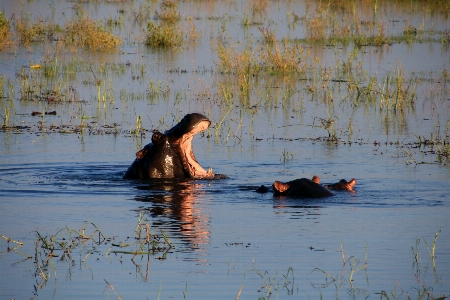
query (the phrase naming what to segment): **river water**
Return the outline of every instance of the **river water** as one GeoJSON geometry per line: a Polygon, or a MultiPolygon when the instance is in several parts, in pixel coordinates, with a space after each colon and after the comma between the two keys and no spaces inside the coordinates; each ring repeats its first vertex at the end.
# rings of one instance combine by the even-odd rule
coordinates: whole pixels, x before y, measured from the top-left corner
{"type": "MultiPolygon", "coordinates": [[[[123,15],[124,25],[113,30],[125,39],[118,52],[94,53],[87,50],[56,55],[41,42],[0,52],[0,71],[5,81],[2,108],[10,113],[8,122],[0,132],[0,235],[0,297],[6,299],[92,299],[107,298],[138,299],[320,299],[377,299],[381,297],[418,299],[425,290],[435,297],[450,294],[450,177],[448,157],[436,155],[442,144],[431,146],[415,144],[420,137],[436,141],[448,139],[449,104],[448,83],[441,75],[449,68],[449,49],[438,42],[431,41],[409,45],[401,42],[379,47],[363,47],[353,69],[384,78],[400,71],[419,80],[416,102],[400,111],[382,110],[377,103],[357,102],[345,83],[328,83],[325,93],[310,93],[325,81],[256,76],[250,96],[232,96],[232,103],[224,101],[219,90],[230,82],[230,76],[216,71],[215,52],[210,45],[221,30],[242,42],[253,35],[256,44],[261,38],[256,25],[242,26],[243,15],[253,9],[253,19],[275,28],[279,37],[303,38],[306,31],[299,22],[295,30],[286,18],[288,11],[301,16],[311,9],[309,1],[267,3],[265,9],[239,2],[180,3],[183,19],[190,15],[203,33],[201,40],[174,50],[146,48],[136,36],[146,28],[131,16],[146,4],[153,13],[160,4],[146,1],[92,3],[31,1],[19,6],[2,3],[0,7],[8,18],[25,10],[32,19],[57,20],[62,24],[73,16],[77,5],[99,20],[123,15]],[[211,118],[212,126],[205,134],[198,134],[193,141],[195,155],[202,166],[229,178],[214,180],[176,181],[121,180],[123,175],[138,150],[150,141],[152,129],[167,130],[189,112],[200,112],[211,118]],[[288,199],[254,192],[258,186],[318,175],[324,184],[357,178],[356,192],[336,192],[335,196],[322,199],[288,199]],[[56,89],[59,83],[66,94],[73,93],[64,101],[25,101],[20,91],[25,79],[56,89]],[[147,223],[161,249],[151,254],[129,254],[137,250],[136,229],[140,218],[147,223]],[[57,67],[63,69],[77,59],[74,78],[65,71],[50,79],[28,66],[46,61],[46,50],[58,57],[57,67]],[[56,247],[52,257],[43,242],[53,240],[75,246],[67,253],[56,247]],[[143,132],[134,135],[138,115],[142,120],[143,132]],[[92,82],[96,76],[102,79],[99,98],[99,88],[92,82]],[[334,127],[325,127],[324,121],[334,120],[334,127]],[[33,116],[32,111],[57,113],[33,116]],[[430,254],[436,233],[434,258],[430,254]],[[172,247],[164,241],[161,231],[166,235],[172,247]],[[161,85],[151,91],[150,82],[161,85]],[[128,247],[118,247],[119,243],[134,244],[128,247]],[[20,247],[7,238],[24,243],[20,247]],[[81,239],[80,231],[90,238],[81,239]]],[[[434,30],[449,29],[449,21],[443,15],[414,13],[410,21],[395,7],[382,9],[391,33],[401,33],[408,22],[418,28],[423,20],[435,20],[434,30]]],[[[339,64],[352,55],[352,46],[313,45],[311,49],[323,64],[339,64]]]]}

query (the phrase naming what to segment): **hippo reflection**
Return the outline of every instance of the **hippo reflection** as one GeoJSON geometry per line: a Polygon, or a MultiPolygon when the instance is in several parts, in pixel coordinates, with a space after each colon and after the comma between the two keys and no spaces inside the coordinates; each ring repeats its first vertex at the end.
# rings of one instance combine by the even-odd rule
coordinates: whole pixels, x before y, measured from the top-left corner
{"type": "Polygon", "coordinates": [[[165,178],[191,178],[196,179],[215,178],[211,168],[207,171],[197,162],[192,149],[192,140],[195,134],[205,130],[209,127],[211,123],[209,119],[201,114],[197,113],[192,113],[186,115],[179,123],[165,133],[155,132],[152,137],[152,142],[136,153],[136,159],[128,169],[123,177],[125,179],[165,178]]]}
{"type": "Polygon", "coordinates": [[[273,187],[274,195],[277,196],[288,196],[292,197],[313,198],[320,198],[325,197],[332,196],[335,195],[329,191],[332,190],[341,190],[354,191],[353,187],[356,183],[356,181],[353,177],[348,183],[345,179],[343,179],[337,183],[331,185],[323,186],[320,183],[320,179],[318,176],[314,176],[311,180],[306,178],[298,179],[284,183],[279,181],[275,181],[272,187],[273,187]]]}

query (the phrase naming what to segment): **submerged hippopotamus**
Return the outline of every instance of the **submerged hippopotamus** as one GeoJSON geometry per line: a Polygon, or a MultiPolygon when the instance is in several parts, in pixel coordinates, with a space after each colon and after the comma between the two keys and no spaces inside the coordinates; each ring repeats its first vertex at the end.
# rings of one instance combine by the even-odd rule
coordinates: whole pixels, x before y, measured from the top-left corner
{"type": "Polygon", "coordinates": [[[285,183],[279,181],[275,181],[272,187],[273,187],[274,195],[277,196],[288,196],[292,197],[313,198],[320,198],[325,197],[332,196],[335,195],[329,191],[332,190],[343,190],[354,191],[352,187],[356,184],[356,180],[354,178],[348,182],[344,179],[337,183],[331,185],[323,186],[320,183],[320,179],[318,176],[314,176],[311,180],[306,178],[297,179],[289,182],[285,183]]]}
{"type": "Polygon", "coordinates": [[[325,187],[331,190],[345,190],[353,192],[354,190],[353,188],[356,184],[356,180],[357,179],[353,178],[348,182],[347,180],[343,179],[342,179],[337,183],[329,185],[326,185],[325,187]]]}
{"type": "Polygon", "coordinates": [[[128,169],[123,177],[125,179],[165,178],[191,178],[196,179],[213,178],[214,176],[211,167],[207,172],[197,161],[193,152],[191,143],[194,135],[208,128],[211,123],[209,119],[201,114],[197,113],[192,113],[186,115],[179,123],[165,133],[155,132],[152,137],[152,142],[136,153],[136,159],[128,169]]]}

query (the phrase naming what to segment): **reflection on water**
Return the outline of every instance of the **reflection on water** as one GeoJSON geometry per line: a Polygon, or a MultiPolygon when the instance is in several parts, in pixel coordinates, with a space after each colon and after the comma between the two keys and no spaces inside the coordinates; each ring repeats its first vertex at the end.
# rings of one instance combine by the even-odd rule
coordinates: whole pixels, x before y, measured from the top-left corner
{"type": "MultiPolygon", "coordinates": [[[[2,165],[0,174],[1,198],[0,225],[1,233],[25,243],[19,250],[26,254],[34,254],[34,235],[28,234],[36,229],[48,238],[62,228],[77,228],[87,220],[91,220],[108,237],[108,244],[86,244],[71,253],[70,263],[61,261],[64,255],[54,258],[49,280],[42,281],[40,274],[25,277],[23,295],[29,295],[37,283],[40,288],[33,293],[46,298],[56,289],[56,296],[79,284],[89,287],[90,294],[101,296],[106,280],[122,295],[143,296],[143,283],[149,285],[157,293],[163,281],[162,294],[171,296],[186,289],[186,281],[192,289],[190,293],[200,297],[217,298],[217,293],[208,292],[212,286],[215,291],[227,288],[219,294],[233,296],[246,278],[244,289],[250,295],[256,294],[264,280],[274,280],[276,272],[295,274],[294,296],[306,291],[310,294],[320,293],[331,297],[337,291],[326,275],[315,267],[333,275],[344,270],[339,287],[365,296],[390,287],[397,280],[414,287],[416,278],[406,281],[405,275],[420,269],[422,279],[434,276],[423,270],[423,265],[412,267],[411,246],[415,246],[415,239],[425,237],[430,244],[437,229],[445,224],[449,203],[447,193],[442,182],[433,182],[433,176],[422,184],[426,189],[418,188],[418,180],[402,180],[391,176],[388,181],[360,172],[365,179],[357,180],[356,193],[338,192],[333,197],[310,200],[306,199],[274,198],[271,193],[261,194],[255,192],[257,184],[245,185],[246,181],[266,183],[275,177],[290,176],[296,170],[283,169],[268,153],[265,157],[268,165],[237,174],[226,180],[175,181],[171,180],[133,181],[120,179],[128,164],[65,163],[21,165],[2,165]],[[152,234],[164,231],[174,246],[160,260],[161,254],[153,256],[112,253],[123,248],[110,248],[112,243],[133,243],[137,220],[141,211],[148,218],[152,234]],[[353,274],[355,281],[349,286],[346,280],[353,260],[343,265],[339,248],[342,243],[347,259],[354,255],[363,262],[367,245],[368,268],[353,274]],[[364,282],[365,273],[370,279],[368,287],[364,282]],[[390,264],[396,265],[398,270],[391,269],[390,264]],[[272,166],[282,171],[269,170],[272,166]],[[52,280],[55,273],[59,281],[52,280]],[[373,265],[382,266],[378,271],[373,265]]],[[[24,260],[18,253],[6,252],[3,243],[0,267],[2,279],[2,295],[19,295],[13,283],[29,272],[32,260],[24,260]]],[[[438,292],[450,275],[446,270],[447,245],[443,242],[450,233],[443,227],[437,246],[436,273],[444,279],[437,286],[438,292]]],[[[226,170],[227,166],[241,163],[240,159],[223,160],[217,157],[215,167],[226,170]]],[[[292,282],[276,291],[280,299],[292,295],[292,282]]],[[[340,174],[341,166],[328,165],[329,172],[340,174]]],[[[424,260],[428,256],[422,242],[417,246],[424,260]]],[[[311,163],[307,167],[319,169],[319,165],[311,163]]],[[[314,148],[303,143],[303,150],[314,148]]],[[[257,165],[258,159],[250,160],[257,165]]]]}
{"type": "Polygon", "coordinates": [[[183,26],[195,25],[201,36],[176,48],[150,48],[143,45],[148,20],[159,22],[160,4],[153,1],[1,1],[0,8],[15,31],[19,21],[62,27],[81,12],[124,39],[120,48],[111,52],[95,52],[84,49],[66,53],[57,37],[46,34],[25,46],[19,43],[0,53],[0,123],[0,189],[0,234],[23,243],[19,251],[29,256],[36,253],[35,231],[49,240],[68,228],[78,228],[90,220],[110,239],[107,245],[83,240],[69,255],[43,245],[46,254],[36,262],[10,250],[13,242],[0,238],[0,299],[110,298],[115,290],[122,299],[241,299],[270,298],[353,299],[380,298],[380,291],[396,291],[406,298],[430,291],[434,296],[450,294],[450,232],[447,221],[450,214],[448,142],[449,129],[449,18],[438,1],[358,1],[221,1],[178,1],[181,19],[176,22],[183,26]],[[189,112],[202,112],[213,121],[210,130],[194,139],[195,154],[201,163],[229,176],[230,180],[125,182],[122,177],[136,151],[149,142],[151,129],[167,130],[189,112]],[[303,44],[308,56],[295,58],[307,67],[301,74],[277,74],[278,70],[252,73],[240,78],[234,69],[225,74],[218,69],[218,40],[228,49],[247,56],[267,46],[260,28],[274,30],[275,40],[270,47],[301,44],[315,26],[331,24],[329,34],[349,30],[381,31],[392,39],[378,47],[331,41],[303,44]],[[319,175],[325,183],[353,177],[359,180],[354,194],[338,193],[333,197],[317,200],[280,198],[254,192],[259,185],[319,175]],[[163,256],[112,252],[111,243],[135,243],[136,224],[141,212],[148,218],[152,235],[162,229],[175,246],[163,256]],[[433,259],[428,250],[439,229],[433,259]],[[55,101],[46,90],[60,93],[64,101],[55,101]],[[56,110],[56,115],[32,115],[32,113],[56,110]],[[406,29],[418,32],[401,41],[406,29]],[[137,131],[139,117],[145,130],[137,131]],[[248,92],[240,84],[248,79],[248,92]],[[405,97],[413,101],[397,106],[405,97]],[[41,63],[42,69],[29,67],[41,63]]]}
{"type": "Polygon", "coordinates": [[[209,243],[210,234],[209,227],[210,218],[205,208],[208,197],[199,197],[205,195],[204,187],[207,183],[196,183],[195,181],[159,180],[151,180],[145,185],[138,185],[136,188],[147,193],[134,197],[136,201],[150,203],[151,207],[143,207],[138,209],[149,214],[157,227],[170,228],[173,233],[179,233],[183,242],[187,243],[189,248],[194,249],[202,248],[209,243]]]}

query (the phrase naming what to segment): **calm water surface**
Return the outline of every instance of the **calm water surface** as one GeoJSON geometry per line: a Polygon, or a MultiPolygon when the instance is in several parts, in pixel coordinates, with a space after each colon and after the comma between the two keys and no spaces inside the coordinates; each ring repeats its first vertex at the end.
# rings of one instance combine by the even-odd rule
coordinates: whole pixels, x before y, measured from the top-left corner
{"type": "Polygon", "coordinates": [[[92,254],[82,262],[91,248],[88,244],[72,252],[73,262],[55,260],[48,281],[42,289],[36,289],[36,263],[13,252],[7,253],[7,242],[2,239],[1,274],[1,293],[6,298],[69,298],[81,296],[91,298],[108,297],[107,279],[121,297],[134,298],[190,298],[235,298],[241,289],[241,299],[252,299],[266,296],[268,284],[274,297],[289,299],[293,297],[357,298],[374,297],[383,290],[414,294],[419,286],[414,274],[419,274],[424,285],[433,287],[435,294],[448,294],[450,257],[448,217],[450,210],[448,191],[449,174],[447,169],[429,165],[408,168],[399,158],[391,158],[389,153],[375,156],[373,146],[358,146],[331,148],[308,141],[264,141],[251,148],[216,145],[206,138],[195,138],[194,145],[197,157],[204,166],[212,166],[216,172],[227,174],[229,179],[207,181],[146,183],[137,181],[124,181],[120,178],[127,167],[134,146],[132,138],[86,136],[83,146],[78,136],[49,135],[42,141],[30,143],[31,136],[11,134],[8,139],[19,150],[1,164],[1,216],[0,226],[3,235],[24,242],[21,253],[34,254],[34,230],[44,235],[51,235],[66,227],[79,230],[85,221],[93,222],[107,236],[117,243],[132,240],[140,211],[148,218],[154,233],[163,230],[174,245],[164,260],[157,259],[161,255],[132,257],[128,254],[106,254],[112,243],[95,246],[92,254]],[[261,184],[270,185],[274,179],[284,180],[310,176],[320,174],[323,182],[334,182],[342,178],[356,177],[358,181],[356,194],[340,193],[331,198],[316,200],[278,199],[269,194],[258,194],[253,191],[261,184]],[[424,242],[432,243],[435,233],[441,228],[437,241],[434,269],[424,242]],[[296,148],[293,161],[283,164],[277,149],[296,148]],[[367,268],[356,271],[350,284],[349,279],[353,258],[359,259],[358,269],[367,258],[367,268]],[[55,146],[35,155],[33,149],[42,147],[38,143],[55,146]],[[419,262],[415,263],[413,247],[420,253],[419,262]],[[327,273],[337,281],[332,282],[316,267],[327,273]],[[342,248],[346,259],[354,257],[343,265],[342,248]]]}
{"type": "MultiPolygon", "coordinates": [[[[391,298],[414,299],[426,289],[435,296],[450,295],[450,177],[448,157],[439,163],[435,152],[441,146],[417,147],[418,136],[434,139],[449,139],[449,82],[443,75],[450,65],[449,47],[435,40],[409,44],[400,42],[381,46],[356,48],[351,45],[306,45],[311,52],[307,66],[329,68],[333,78],[340,75],[333,70],[354,58],[352,70],[367,85],[367,75],[382,80],[400,71],[418,82],[416,101],[400,110],[380,109],[379,104],[355,97],[346,83],[279,76],[254,76],[249,96],[241,96],[233,76],[218,72],[214,46],[219,36],[232,46],[243,47],[249,40],[260,46],[262,39],[258,26],[272,27],[278,38],[303,39],[307,33],[303,20],[294,24],[286,18],[293,13],[312,18],[315,10],[310,1],[266,3],[265,9],[244,1],[224,2],[180,2],[183,23],[190,16],[202,35],[199,40],[176,49],[151,49],[142,45],[146,22],[136,22],[134,13],[146,8],[150,20],[161,4],[147,1],[93,3],[32,1],[24,4],[13,2],[0,3],[0,8],[13,23],[23,12],[31,18],[64,25],[81,8],[95,20],[123,17],[123,25],[111,29],[124,40],[118,52],[96,53],[87,50],[59,53],[54,51],[55,41],[37,42],[0,52],[0,75],[4,79],[1,116],[6,126],[0,132],[0,235],[0,299],[100,299],[104,298],[141,299],[378,299],[384,290],[391,298]],[[150,141],[152,129],[167,130],[189,112],[202,112],[212,120],[212,129],[194,138],[193,145],[196,157],[204,168],[212,167],[214,172],[227,175],[228,179],[188,181],[123,181],[122,177],[137,151],[150,141]],[[270,193],[260,194],[254,191],[260,186],[319,174],[323,183],[333,183],[343,179],[357,178],[356,193],[339,192],[333,197],[319,200],[276,198],[270,193]],[[174,246],[166,252],[133,256],[115,245],[134,242],[140,215],[147,219],[152,233],[162,239],[162,230],[174,246]],[[106,238],[98,244],[94,238],[78,243],[69,256],[56,249],[56,257],[49,258],[41,246],[36,247],[37,234],[50,239],[53,235],[58,242],[69,242],[68,233],[84,229],[88,236],[98,228],[106,238]],[[58,88],[74,97],[60,102],[23,100],[22,88],[28,82],[37,87],[58,88]],[[50,78],[28,67],[34,63],[54,62],[59,74],[50,78]],[[146,136],[132,135],[138,115],[146,136]],[[230,103],[223,99],[221,87],[230,87],[232,93],[230,103]],[[56,115],[30,116],[33,111],[56,111],[56,115]],[[437,231],[434,261],[429,255],[437,231]],[[160,84],[160,92],[152,95],[151,84],[160,84]],[[100,89],[93,83],[95,75],[103,81],[100,89]],[[324,121],[333,119],[334,128],[325,128],[324,121]],[[326,141],[333,129],[338,141],[326,141]],[[88,127],[77,133],[70,131],[82,124],[88,127]],[[19,248],[5,238],[23,242],[19,248]],[[244,17],[249,17],[253,23],[243,26],[244,17]],[[74,73],[65,69],[75,61],[74,73]],[[324,92],[311,93],[314,88],[324,92]],[[3,113],[10,112],[8,121],[3,113]]],[[[392,35],[401,34],[407,25],[444,32],[450,25],[444,14],[418,11],[405,15],[403,6],[382,7],[374,17],[369,8],[362,8],[358,15],[363,21],[382,18],[392,35]]]]}

